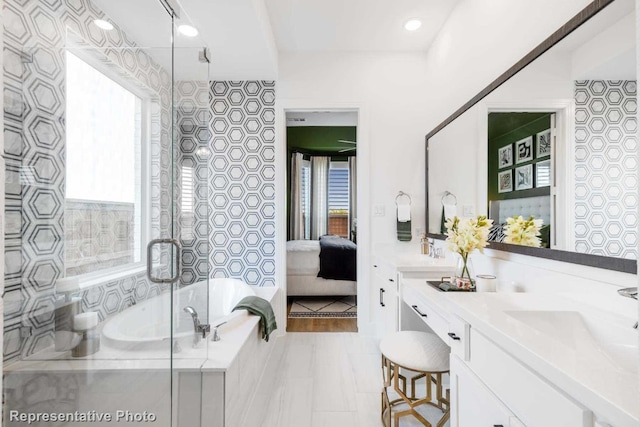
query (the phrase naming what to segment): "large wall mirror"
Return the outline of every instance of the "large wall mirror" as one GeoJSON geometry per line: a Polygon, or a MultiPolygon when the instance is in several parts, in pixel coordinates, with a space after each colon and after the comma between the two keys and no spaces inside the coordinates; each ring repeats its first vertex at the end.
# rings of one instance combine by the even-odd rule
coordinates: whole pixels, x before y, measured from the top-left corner
{"type": "Polygon", "coordinates": [[[593,3],[427,136],[427,225],[430,237],[443,238],[445,231],[443,218],[486,215],[495,221],[490,236],[492,248],[632,273],[636,272],[638,224],[637,83],[636,69],[635,4],[634,0],[617,0],[593,3]],[[511,217],[538,219],[539,239],[518,244],[505,244],[505,226],[511,217]]]}

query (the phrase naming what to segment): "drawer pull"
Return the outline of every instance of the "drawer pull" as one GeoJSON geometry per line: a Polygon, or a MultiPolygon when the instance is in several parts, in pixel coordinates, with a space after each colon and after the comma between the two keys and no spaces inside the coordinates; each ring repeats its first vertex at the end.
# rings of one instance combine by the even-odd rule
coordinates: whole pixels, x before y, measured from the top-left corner
{"type": "Polygon", "coordinates": [[[384,295],[385,289],[381,288],[380,289],[380,294],[379,292],[380,298],[380,305],[383,307],[385,307],[384,299],[384,295]]]}
{"type": "Polygon", "coordinates": [[[423,313],[419,310],[417,305],[412,305],[411,307],[422,317],[428,317],[427,314],[423,313]]]}
{"type": "Polygon", "coordinates": [[[505,427],[502,425],[493,425],[493,427],[505,427]]]}
{"type": "Polygon", "coordinates": [[[379,268],[377,267],[379,266],[374,264],[373,267],[375,268],[379,268]]]}
{"type": "Polygon", "coordinates": [[[388,280],[391,282],[394,282],[394,279],[389,278],[388,280]]]}
{"type": "Polygon", "coordinates": [[[454,340],[458,341],[462,339],[459,337],[454,333],[450,332],[449,334],[448,332],[448,336],[454,340]]]}

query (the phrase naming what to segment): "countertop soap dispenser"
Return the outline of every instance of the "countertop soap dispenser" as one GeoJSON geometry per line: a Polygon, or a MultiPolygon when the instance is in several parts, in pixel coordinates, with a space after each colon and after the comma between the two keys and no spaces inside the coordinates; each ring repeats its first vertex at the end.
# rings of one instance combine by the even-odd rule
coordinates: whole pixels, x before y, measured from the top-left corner
{"type": "Polygon", "coordinates": [[[425,255],[429,255],[429,244],[427,236],[425,233],[423,233],[421,239],[421,254],[425,255]]]}

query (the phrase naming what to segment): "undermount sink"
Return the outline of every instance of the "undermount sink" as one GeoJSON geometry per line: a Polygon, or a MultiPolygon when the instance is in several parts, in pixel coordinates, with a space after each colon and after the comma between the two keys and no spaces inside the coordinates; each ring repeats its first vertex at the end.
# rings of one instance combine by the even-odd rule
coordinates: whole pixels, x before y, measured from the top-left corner
{"type": "Polygon", "coordinates": [[[413,254],[406,254],[398,255],[397,259],[399,263],[419,264],[438,265],[447,265],[452,263],[445,258],[433,258],[428,255],[412,253],[413,254]]]}
{"type": "Polygon", "coordinates": [[[631,324],[627,327],[608,321],[597,315],[587,315],[578,311],[510,310],[505,313],[540,333],[562,343],[578,352],[588,352],[589,356],[600,359],[605,358],[615,367],[634,374],[638,373],[639,354],[638,339],[638,330],[632,328],[631,324]]]}

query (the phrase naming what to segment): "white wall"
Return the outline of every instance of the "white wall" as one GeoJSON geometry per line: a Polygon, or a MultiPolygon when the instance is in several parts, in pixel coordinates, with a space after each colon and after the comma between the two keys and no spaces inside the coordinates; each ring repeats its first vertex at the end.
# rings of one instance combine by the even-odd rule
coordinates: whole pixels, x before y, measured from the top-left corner
{"type": "Polygon", "coordinates": [[[424,136],[429,128],[425,123],[425,114],[433,100],[427,97],[426,59],[425,55],[401,54],[281,54],[278,96],[282,99],[293,99],[318,100],[318,106],[325,101],[364,104],[368,110],[370,127],[364,130],[370,143],[371,177],[371,205],[386,205],[386,216],[373,218],[371,225],[373,242],[394,240],[395,224],[394,199],[399,190],[409,193],[413,200],[413,226],[424,227],[424,136]]]}
{"type": "MultiPolygon", "coordinates": [[[[461,2],[451,15],[428,53],[391,54],[387,53],[363,54],[281,53],[279,61],[278,95],[282,99],[304,99],[308,103],[349,102],[366,104],[370,116],[368,133],[371,144],[371,208],[384,204],[387,216],[371,218],[371,247],[395,241],[395,212],[394,199],[399,189],[408,192],[413,198],[413,226],[424,228],[424,135],[590,3],[588,0],[569,0],[560,2],[553,0],[528,1],[522,0],[475,0],[461,2]]],[[[637,282],[635,276],[527,257],[488,251],[487,255],[479,255],[476,262],[482,270],[496,272],[507,285],[515,281],[519,290],[575,290],[588,281],[590,291],[614,294],[612,286],[634,286],[637,282]],[[563,283],[567,286],[548,287],[549,283],[563,283]]],[[[407,250],[417,250],[415,244],[407,245],[407,250]]],[[[450,156],[453,162],[457,153],[453,149],[450,156]]],[[[613,295],[612,304],[622,299],[613,295]]],[[[402,243],[394,246],[402,249],[402,243]]]]}
{"type": "Polygon", "coordinates": [[[385,205],[386,216],[371,218],[371,235],[373,245],[395,240],[395,211],[394,198],[399,190],[409,193],[413,200],[413,227],[425,229],[424,210],[424,135],[588,4],[587,0],[552,1],[476,0],[461,2],[453,12],[428,53],[390,54],[386,53],[368,54],[280,53],[279,63],[278,94],[279,99],[318,100],[319,104],[327,101],[366,103],[370,116],[371,166],[371,206],[385,205]]]}

